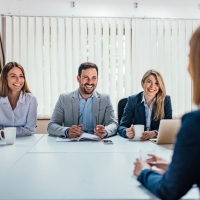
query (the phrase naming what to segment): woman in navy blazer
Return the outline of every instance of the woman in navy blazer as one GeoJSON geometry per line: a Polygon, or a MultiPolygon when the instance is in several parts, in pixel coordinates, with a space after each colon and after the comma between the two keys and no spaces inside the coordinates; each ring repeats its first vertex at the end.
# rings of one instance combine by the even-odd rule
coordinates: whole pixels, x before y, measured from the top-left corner
{"type": "MultiPolygon", "coordinates": [[[[182,117],[182,125],[177,135],[174,151],[172,158],[171,164],[168,166],[166,161],[154,155],[150,155],[153,157],[147,161],[143,161],[137,158],[135,162],[134,174],[138,176],[138,180],[148,189],[155,195],[162,199],[169,199],[171,200],[180,198],[187,193],[190,188],[196,183],[200,190],[200,109],[197,110],[186,114],[182,117]],[[161,169],[167,171],[162,175],[157,173],[151,170],[151,166],[156,166],[161,169]]],[[[189,62],[188,70],[193,82],[193,102],[200,108],[200,26],[194,33],[190,41],[190,45],[189,62]]]]}
{"type": "Polygon", "coordinates": [[[144,75],[141,81],[141,84],[144,90],[138,94],[130,96],[124,110],[124,112],[119,125],[118,130],[119,134],[123,137],[128,138],[134,138],[135,134],[134,133],[134,124],[141,124],[145,126],[145,131],[142,135],[141,140],[147,140],[151,138],[156,137],[159,125],[161,119],[172,119],[172,109],[170,96],[166,96],[166,91],[164,83],[162,76],[158,71],[154,70],[148,70],[144,75]]]}

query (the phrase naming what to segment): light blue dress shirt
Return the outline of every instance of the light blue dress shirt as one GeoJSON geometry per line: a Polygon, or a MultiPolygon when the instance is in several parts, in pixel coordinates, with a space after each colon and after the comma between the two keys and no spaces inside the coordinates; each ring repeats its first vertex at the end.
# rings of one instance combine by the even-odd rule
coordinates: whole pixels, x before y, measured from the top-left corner
{"type": "Polygon", "coordinates": [[[143,97],[141,103],[144,102],[145,110],[146,124],[146,129],[147,131],[151,131],[150,126],[151,128],[151,119],[153,106],[156,99],[155,97],[150,105],[150,106],[149,108],[144,97],[144,93],[143,92],[143,97]]]}
{"type": "Polygon", "coordinates": [[[94,134],[94,130],[93,117],[92,109],[93,101],[93,94],[89,99],[88,97],[87,101],[81,97],[80,93],[79,95],[79,110],[78,114],[79,118],[79,122],[77,123],[82,124],[83,124],[83,126],[81,130],[84,132],[85,132],[89,133],[94,134]]]}
{"type": "Polygon", "coordinates": [[[25,93],[23,96],[21,91],[15,110],[13,110],[9,101],[8,97],[0,97],[0,129],[2,129],[5,127],[16,127],[16,132],[17,136],[23,136],[32,135],[35,131],[37,120],[37,101],[35,97],[32,93],[25,93]]]}

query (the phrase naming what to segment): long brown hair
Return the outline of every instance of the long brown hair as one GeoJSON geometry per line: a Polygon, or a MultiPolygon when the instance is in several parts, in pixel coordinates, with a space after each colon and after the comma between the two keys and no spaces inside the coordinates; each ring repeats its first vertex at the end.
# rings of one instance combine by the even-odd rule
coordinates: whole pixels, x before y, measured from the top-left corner
{"type": "Polygon", "coordinates": [[[159,90],[157,94],[156,95],[156,99],[154,103],[153,108],[154,118],[152,118],[156,121],[164,118],[165,114],[164,109],[164,101],[166,94],[166,90],[163,78],[161,74],[157,71],[153,69],[152,69],[150,70],[149,70],[144,74],[142,78],[141,83],[143,85],[147,77],[151,75],[155,76],[155,77],[157,81],[159,86],[159,90]]]}
{"type": "Polygon", "coordinates": [[[15,62],[10,62],[6,64],[3,68],[2,73],[1,71],[0,82],[0,95],[1,97],[5,97],[8,96],[8,95],[10,88],[8,87],[7,76],[8,73],[12,68],[17,67],[21,70],[24,77],[24,84],[21,90],[23,94],[26,93],[31,93],[31,92],[26,81],[25,73],[23,68],[19,63],[15,62]]]}
{"type": "Polygon", "coordinates": [[[189,63],[189,71],[191,75],[193,82],[193,101],[196,105],[200,106],[200,26],[194,33],[191,38],[190,41],[190,46],[189,63]]]}

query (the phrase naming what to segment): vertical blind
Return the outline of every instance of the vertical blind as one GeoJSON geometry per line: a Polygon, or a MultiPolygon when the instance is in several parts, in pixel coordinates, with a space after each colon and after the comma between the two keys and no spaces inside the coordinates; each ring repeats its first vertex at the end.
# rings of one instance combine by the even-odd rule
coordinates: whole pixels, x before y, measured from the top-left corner
{"type": "Polygon", "coordinates": [[[163,75],[167,91],[167,94],[171,96],[173,111],[173,116],[179,116],[193,109],[192,98],[192,87],[191,80],[187,72],[189,45],[189,40],[193,32],[199,26],[200,21],[196,20],[154,19],[119,19],[99,18],[95,19],[91,18],[64,18],[42,17],[14,17],[8,16],[5,18],[6,24],[5,28],[6,62],[14,61],[18,62],[24,67],[30,89],[36,95],[38,102],[38,113],[39,117],[50,117],[60,93],[70,92],[78,88],[78,84],[76,80],[79,65],[84,62],[92,62],[98,65],[99,73],[97,91],[109,94],[116,113],[117,111],[117,104],[120,99],[142,91],[141,83],[141,79],[144,73],[150,69],[156,69],[163,75]]]}

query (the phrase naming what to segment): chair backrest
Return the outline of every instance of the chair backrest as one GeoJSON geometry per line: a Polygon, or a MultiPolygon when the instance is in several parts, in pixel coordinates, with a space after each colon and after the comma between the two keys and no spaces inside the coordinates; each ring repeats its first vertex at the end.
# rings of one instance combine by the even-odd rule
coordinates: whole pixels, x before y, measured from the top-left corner
{"type": "Polygon", "coordinates": [[[48,132],[47,131],[47,127],[50,120],[48,119],[38,119],[37,121],[37,125],[35,133],[37,134],[38,133],[43,134],[47,134],[48,132]]]}
{"type": "Polygon", "coordinates": [[[128,98],[125,98],[121,99],[118,103],[118,122],[119,124],[124,111],[124,109],[126,105],[128,98]]]}

